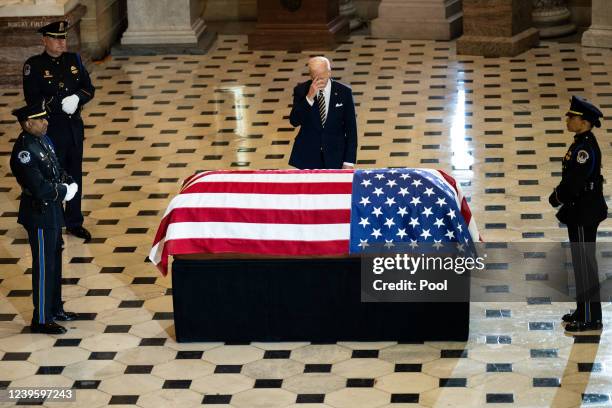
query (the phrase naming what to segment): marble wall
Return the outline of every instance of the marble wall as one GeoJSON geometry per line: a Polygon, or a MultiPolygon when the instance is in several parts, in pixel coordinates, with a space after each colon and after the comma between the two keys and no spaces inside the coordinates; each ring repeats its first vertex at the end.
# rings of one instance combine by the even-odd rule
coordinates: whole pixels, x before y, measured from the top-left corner
{"type": "Polygon", "coordinates": [[[93,59],[99,59],[108,54],[112,45],[120,38],[121,34],[127,26],[127,9],[126,0],[81,0],[82,3],[87,6],[87,12],[83,18],[81,24],[81,37],[83,48],[89,52],[93,59]]]}
{"type": "Polygon", "coordinates": [[[592,0],[568,0],[567,4],[572,16],[571,19],[574,24],[578,27],[585,28],[591,26],[591,16],[592,0]]]}
{"type": "MultiPolygon", "coordinates": [[[[10,0],[0,6],[0,85],[20,87],[22,78],[22,69],[24,61],[29,57],[43,51],[41,36],[37,31],[40,27],[61,19],[69,21],[68,48],[73,51],[81,52],[80,22],[86,11],[86,7],[77,1],[69,0],[31,0],[27,2],[10,0]]],[[[89,63],[89,56],[85,53],[83,57],[85,63],[89,63]]]]}

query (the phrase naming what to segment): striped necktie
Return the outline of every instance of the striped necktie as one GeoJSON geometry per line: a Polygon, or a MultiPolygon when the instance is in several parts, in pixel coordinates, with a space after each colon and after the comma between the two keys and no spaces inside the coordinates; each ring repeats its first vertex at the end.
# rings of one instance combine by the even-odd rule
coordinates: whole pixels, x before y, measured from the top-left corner
{"type": "Polygon", "coordinates": [[[322,127],[323,125],[324,127],[326,120],[325,99],[322,91],[318,91],[320,92],[317,95],[317,102],[319,110],[322,127]]]}

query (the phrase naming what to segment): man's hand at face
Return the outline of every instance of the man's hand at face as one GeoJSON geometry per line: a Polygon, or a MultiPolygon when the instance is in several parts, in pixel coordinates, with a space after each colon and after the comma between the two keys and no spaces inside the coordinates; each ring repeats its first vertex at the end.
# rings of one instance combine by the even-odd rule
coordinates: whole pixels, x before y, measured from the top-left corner
{"type": "Polygon", "coordinates": [[[309,89],[309,91],[307,95],[308,99],[313,100],[319,91],[323,89],[325,87],[327,79],[319,77],[318,77],[313,78],[313,79],[309,89]]]}

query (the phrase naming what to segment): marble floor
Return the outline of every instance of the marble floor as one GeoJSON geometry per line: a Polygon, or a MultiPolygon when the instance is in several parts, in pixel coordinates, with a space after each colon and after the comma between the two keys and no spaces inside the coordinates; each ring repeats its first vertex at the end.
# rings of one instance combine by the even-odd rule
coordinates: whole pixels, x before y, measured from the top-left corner
{"type": "MultiPolygon", "coordinates": [[[[24,231],[16,223],[19,190],[7,163],[18,126],[9,111],[22,103],[21,90],[0,90],[0,387],[56,386],[77,388],[77,402],[44,402],[44,406],[91,407],[134,404],[141,407],[183,407],[206,405],[241,407],[498,407],[612,407],[612,307],[605,303],[604,332],[573,337],[564,333],[559,317],[573,306],[569,303],[472,303],[469,341],[463,343],[261,343],[239,344],[205,343],[179,344],[174,340],[171,281],[145,261],[159,220],[183,178],[204,169],[286,168],[295,129],[288,124],[292,86],[306,78],[306,62],[311,53],[248,52],[245,35],[222,35],[207,56],[113,57],[96,66],[92,76],[98,93],[85,110],[86,135],[84,205],[86,224],[96,238],[89,244],[65,235],[64,268],[65,309],[82,313],[84,319],[67,324],[68,334],[57,336],[29,334],[27,326],[32,312],[29,249],[24,231]]],[[[610,158],[612,125],[612,49],[584,49],[575,44],[546,43],[516,58],[489,58],[455,55],[455,42],[395,41],[356,36],[330,54],[334,77],[352,86],[357,106],[359,136],[358,167],[429,167],[447,170],[461,183],[485,241],[562,241],[567,239],[546,199],[560,175],[560,160],[571,141],[562,117],[571,94],[581,94],[599,104],[606,116],[598,135],[604,158],[610,158]]],[[[599,229],[599,241],[611,241],[612,226],[608,219],[599,229]]],[[[606,162],[603,171],[607,179],[612,175],[612,167],[606,162]]]]}

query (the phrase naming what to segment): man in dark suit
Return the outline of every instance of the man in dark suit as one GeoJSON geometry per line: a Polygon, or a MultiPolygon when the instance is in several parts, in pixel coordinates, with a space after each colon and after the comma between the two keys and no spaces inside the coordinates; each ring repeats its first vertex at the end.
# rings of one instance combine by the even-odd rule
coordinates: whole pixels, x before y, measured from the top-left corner
{"type": "Polygon", "coordinates": [[[290,115],[290,123],[295,127],[300,126],[290,157],[289,164],[300,169],[328,169],[353,168],[356,161],[357,141],[357,130],[355,108],[351,88],[341,83],[331,79],[331,67],[328,59],[324,57],[314,57],[309,60],[308,65],[311,79],[295,86],[293,96],[293,106],[290,115]]]}
{"type": "Polygon", "coordinates": [[[84,136],[84,125],[81,114],[82,107],[94,97],[95,89],[79,54],[67,52],[66,39],[69,27],[67,21],[56,21],[39,29],[38,32],[42,34],[45,51],[28,59],[23,68],[23,89],[27,104],[34,104],[41,100],[45,101],[49,115],[48,122],[48,136],[54,145],[61,166],[74,180],[79,188],[74,199],[66,203],[65,214],[65,222],[67,232],[88,242],[91,240],[91,233],[82,225],[84,221],[81,208],[83,144],[84,136]]]}

